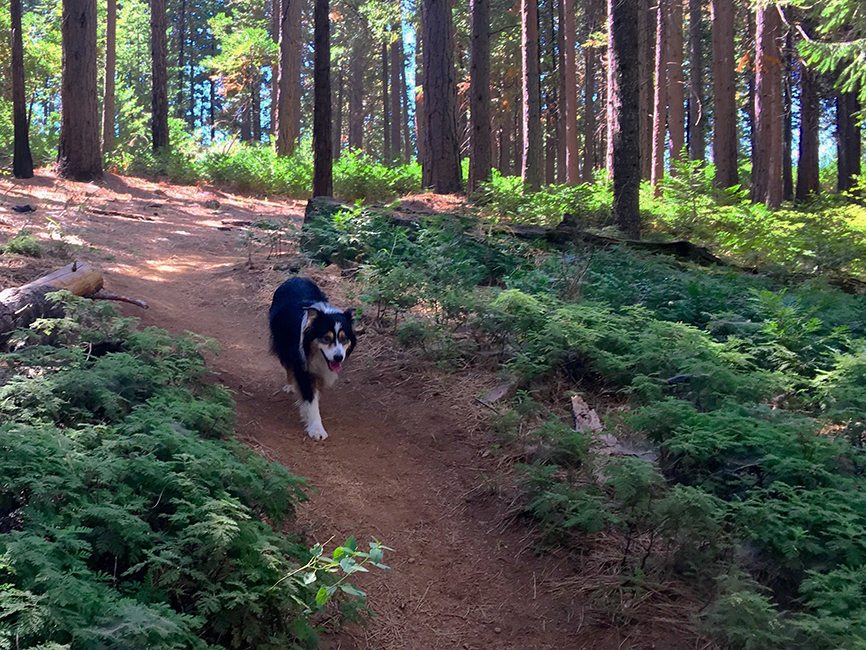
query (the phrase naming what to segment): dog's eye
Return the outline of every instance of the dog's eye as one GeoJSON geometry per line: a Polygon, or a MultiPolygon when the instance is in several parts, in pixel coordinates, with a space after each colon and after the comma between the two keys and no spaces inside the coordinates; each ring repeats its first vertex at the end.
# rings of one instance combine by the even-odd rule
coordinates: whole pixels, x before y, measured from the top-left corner
{"type": "Polygon", "coordinates": [[[333,343],[334,339],[334,337],[333,333],[329,332],[325,334],[324,334],[322,338],[322,339],[325,343],[329,344],[333,343]]]}
{"type": "Polygon", "coordinates": [[[346,332],[341,331],[338,335],[338,339],[340,343],[344,343],[347,341],[347,337],[345,333],[346,332]]]}

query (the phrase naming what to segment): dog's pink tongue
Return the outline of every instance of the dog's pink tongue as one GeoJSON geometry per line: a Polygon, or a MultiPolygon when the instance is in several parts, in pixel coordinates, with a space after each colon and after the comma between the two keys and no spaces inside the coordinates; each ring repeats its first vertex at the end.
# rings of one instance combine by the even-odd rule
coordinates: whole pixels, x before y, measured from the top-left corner
{"type": "Polygon", "coordinates": [[[328,366],[331,371],[335,373],[339,373],[342,367],[342,363],[341,362],[333,361],[329,361],[328,366]]]}

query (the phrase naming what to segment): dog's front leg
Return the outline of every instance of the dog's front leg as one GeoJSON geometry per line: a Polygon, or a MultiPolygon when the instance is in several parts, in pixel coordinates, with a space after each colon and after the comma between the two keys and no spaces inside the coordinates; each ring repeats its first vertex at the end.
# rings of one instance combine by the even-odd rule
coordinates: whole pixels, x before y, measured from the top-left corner
{"type": "Polygon", "coordinates": [[[328,435],[322,424],[319,408],[319,391],[315,389],[311,402],[304,399],[299,402],[300,415],[305,425],[306,431],[310,438],[319,441],[326,439],[328,435]]]}

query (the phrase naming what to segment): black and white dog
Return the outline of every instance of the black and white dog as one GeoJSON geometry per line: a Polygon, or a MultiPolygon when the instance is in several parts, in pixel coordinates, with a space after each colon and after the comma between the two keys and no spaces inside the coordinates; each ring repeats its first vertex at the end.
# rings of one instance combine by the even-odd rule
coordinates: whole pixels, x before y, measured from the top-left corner
{"type": "Polygon", "coordinates": [[[319,396],[322,388],[333,386],[344,363],[355,347],[356,339],[353,329],[353,310],[342,311],[330,305],[325,295],[314,282],[306,278],[295,277],[286,281],[275,291],[269,313],[272,349],[286,371],[287,383],[285,390],[298,393],[300,414],[309,436],[315,440],[324,440],[328,435],[322,424],[319,408],[319,396]]]}

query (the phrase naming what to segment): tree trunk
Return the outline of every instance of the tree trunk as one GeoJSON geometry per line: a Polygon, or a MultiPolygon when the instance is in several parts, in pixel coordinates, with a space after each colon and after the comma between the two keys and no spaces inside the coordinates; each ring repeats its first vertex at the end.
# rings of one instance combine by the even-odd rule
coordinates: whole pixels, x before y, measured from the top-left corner
{"type": "Polygon", "coordinates": [[[349,133],[348,148],[354,150],[363,150],[364,120],[364,80],[367,60],[363,34],[356,34],[353,40],[350,64],[349,95],[349,133]]]}
{"type": "Polygon", "coordinates": [[[63,0],[62,28],[63,68],[61,90],[62,113],[57,170],[60,176],[80,181],[89,181],[102,176],[99,118],[97,100],[96,15],[96,0],[63,0]]]}
{"type": "Polygon", "coordinates": [[[251,89],[251,97],[250,112],[252,139],[255,143],[260,143],[262,134],[261,125],[261,80],[259,71],[256,71],[254,80],[251,89]]]}
{"type": "Polygon", "coordinates": [[[553,82],[561,73],[557,66],[555,15],[555,0],[547,0],[546,25],[548,29],[548,55],[545,67],[545,118],[545,184],[556,184],[556,171],[558,143],[560,139],[558,132],[558,116],[560,109],[560,98],[557,93],[557,84],[553,82]]]}
{"type": "Polygon", "coordinates": [[[330,35],[329,0],[314,0],[314,105],[313,128],[314,167],[312,196],[333,196],[333,146],[331,140],[331,124],[332,118],[330,72],[330,35]]]}
{"type": "Polygon", "coordinates": [[[757,47],[755,41],[755,18],[754,13],[750,8],[750,4],[742,5],[745,11],[745,32],[741,46],[748,54],[748,63],[745,70],[747,97],[746,106],[750,150],[749,155],[751,160],[755,159],[756,133],[757,128],[755,112],[756,80],[756,58],[752,55],[757,47]]]}
{"type": "Polygon", "coordinates": [[[783,141],[782,164],[783,181],[782,198],[786,201],[793,200],[794,196],[792,151],[793,143],[793,94],[792,90],[793,58],[793,32],[789,28],[785,37],[783,59],[784,63],[783,74],[783,141]]]}
{"type": "Polygon", "coordinates": [[[178,85],[176,95],[176,101],[175,114],[177,118],[184,119],[184,113],[185,99],[184,90],[186,61],[185,60],[187,0],[180,0],[180,5],[178,19],[178,36],[177,40],[178,56],[178,85]]]}
{"type": "Polygon", "coordinates": [[[688,140],[689,158],[693,160],[705,161],[704,123],[705,125],[704,108],[703,49],[702,28],[702,0],[689,0],[689,53],[690,57],[689,70],[689,113],[688,120],[689,136],[688,140]]]}
{"type": "Polygon", "coordinates": [[[613,215],[615,223],[629,238],[638,239],[640,235],[639,194],[640,179],[639,120],[638,22],[639,0],[608,0],[609,27],[608,48],[608,101],[611,108],[609,114],[612,118],[609,136],[611,140],[613,187],[613,215]]]}
{"type": "Polygon", "coordinates": [[[861,144],[860,129],[857,122],[856,116],[860,109],[857,93],[853,92],[837,93],[836,104],[837,130],[836,134],[838,170],[837,177],[837,191],[842,192],[851,189],[855,177],[859,175],[861,170],[861,144]]]}
{"type": "Polygon", "coordinates": [[[398,43],[400,56],[399,57],[403,63],[400,67],[400,93],[401,109],[402,113],[401,122],[403,130],[403,142],[404,146],[403,155],[403,162],[408,165],[411,161],[412,157],[412,146],[410,134],[409,117],[409,109],[408,86],[406,76],[405,51],[402,37],[398,43]]]}
{"type": "Polygon", "coordinates": [[[333,159],[338,160],[341,154],[343,119],[344,93],[344,78],[342,66],[337,71],[336,109],[334,116],[332,133],[333,159]]]}
{"type": "Polygon", "coordinates": [[[661,195],[661,182],[664,177],[664,157],[668,96],[668,87],[666,57],[666,44],[668,21],[666,17],[668,0],[658,0],[656,23],[656,29],[654,101],[652,143],[651,181],[656,197],[661,195]]]}
{"type": "Polygon", "coordinates": [[[167,148],[169,144],[168,121],[168,86],[167,63],[167,28],[165,0],[150,0],[151,10],[150,22],[151,34],[152,79],[151,108],[152,112],[151,123],[152,149],[158,151],[167,148]]]}
{"type": "Polygon", "coordinates": [[[752,188],[752,200],[765,203],[770,208],[778,208],[782,199],[782,118],[781,55],[778,43],[781,30],[781,20],[775,4],[757,9],[756,32],[756,52],[755,111],[755,152],[753,161],[752,188]]]}
{"type": "MultiPolygon", "coordinates": [[[[396,39],[390,44],[390,114],[391,118],[390,125],[391,158],[390,162],[395,164],[400,161],[402,149],[401,140],[402,136],[401,119],[401,77],[400,73],[403,63],[396,39]]],[[[402,42],[402,23],[396,23],[392,28],[392,33],[396,33],[396,38],[402,42]]]]}
{"type": "Polygon", "coordinates": [[[801,57],[799,61],[800,95],[800,125],[799,152],[797,170],[796,199],[800,201],[806,200],[812,194],[816,194],[820,191],[819,172],[819,140],[820,104],[817,89],[818,82],[816,74],[801,57]]]}
{"type": "Polygon", "coordinates": [[[281,156],[291,156],[296,149],[300,128],[300,63],[303,47],[301,40],[301,0],[281,0],[280,21],[280,55],[278,77],[277,116],[277,135],[276,146],[277,154],[281,156]]]}
{"type": "Polygon", "coordinates": [[[639,55],[639,84],[640,124],[641,178],[647,180],[651,178],[653,118],[654,94],[653,90],[655,27],[655,12],[651,9],[649,0],[640,0],[638,21],[639,55]]]}
{"type": "Polygon", "coordinates": [[[104,86],[102,124],[102,151],[105,156],[114,149],[115,143],[116,96],[115,92],[116,58],[116,0],[107,0],[106,39],[106,54],[104,78],[104,86]]]}
{"type": "Polygon", "coordinates": [[[470,194],[478,190],[480,185],[491,179],[492,157],[491,147],[490,82],[490,44],[489,39],[490,9],[489,0],[471,0],[471,19],[472,39],[471,43],[470,108],[470,162],[468,188],[470,194]]]}
{"type": "Polygon", "coordinates": [[[715,177],[714,182],[717,187],[726,188],[738,184],[737,157],[737,130],[735,94],[736,90],[734,78],[735,71],[734,56],[734,9],[733,0],[712,0],[711,7],[712,13],[713,82],[714,104],[713,158],[715,165],[715,177]]]}
{"type": "Polygon", "coordinates": [[[522,67],[523,109],[523,150],[521,175],[525,183],[532,189],[537,189],[541,186],[542,174],[542,136],[540,116],[540,93],[538,7],[538,0],[521,0],[521,45],[522,67]]]}
{"type": "Polygon", "coordinates": [[[574,0],[561,0],[563,8],[563,23],[560,27],[563,34],[564,53],[562,58],[564,66],[562,72],[564,82],[563,113],[565,126],[564,133],[560,133],[561,138],[564,134],[565,152],[565,183],[572,185],[577,184],[579,180],[578,157],[577,108],[576,43],[575,8],[574,0]]]}
{"type": "Polygon", "coordinates": [[[33,162],[29,142],[29,124],[26,105],[23,49],[21,0],[10,0],[11,36],[13,120],[14,137],[13,156],[13,175],[17,178],[33,178],[33,162]]]}
{"type": "Polygon", "coordinates": [[[668,109],[669,150],[671,166],[673,170],[673,162],[680,160],[684,143],[685,135],[683,57],[683,0],[671,0],[670,4],[668,33],[666,41],[669,48],[668,63],[668,92],[669,96],[668,109]]]}
{"type": "Polygon", "coordinates": [[[424,113],[426,149],[423,164],[423,183],[437,193],[459,193],[462,187],[456,114],[456,86],[455,82],[453,32],[451,5],[448,0],[423,0],[423,12],[424,113]]]}
{"type": "Polygon", "coordinates": [[[384,42],[381,47],[381,61],[382,65],[381,70],[382,100],[383,138],[383,161],[387,163],[391,161],[392,157],[392,152],[390,122],[389,81],[389,72],[388,45],[384,42]]]}
{"type": "MultiPolygon", "coordinates": [[[[278,82],[277,65],[271,64],[271,71],[270,97],[269,120],[269,130],[270,134],[275,136],[277,132],[277,124],[276,120],[277,110],[278,82]]],[[[280,31],[280,12],[281,0],[271,0],[270,5],[270,34],[273,41],[279,49],[280,31]]]]}
{"type": "MultiPolygon", "coordinates": [[[[582,176],[584,182],[588,183],[592,182],[595,168],[595,152],[596,130],[595,107],[595,91],[596,59],[597,55],[594,47],[584,47],[584,56],[585,79],[584,88],[584,143],[582,176]]],[[[587,30],[589,34],[593,33],[597,25],[597,0],[587,0],[586,6],[587,18],[587,30]]]]}

